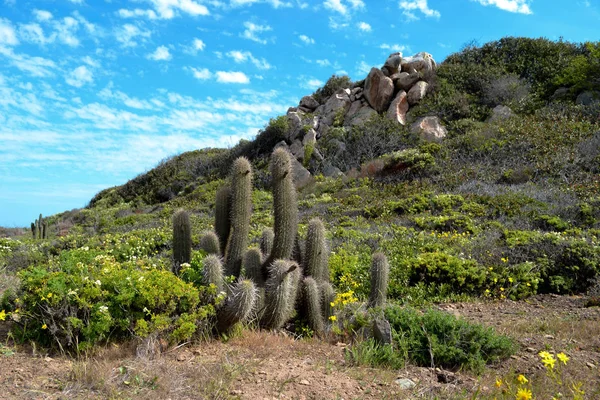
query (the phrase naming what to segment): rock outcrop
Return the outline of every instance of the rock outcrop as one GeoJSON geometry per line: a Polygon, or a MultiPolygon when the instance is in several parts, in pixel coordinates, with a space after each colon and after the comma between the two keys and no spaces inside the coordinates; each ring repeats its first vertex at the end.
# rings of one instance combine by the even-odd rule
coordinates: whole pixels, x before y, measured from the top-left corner
{"type": "MultiPolygon", "coordinates": [[[[436,63],[430,53],[422,52],[410,57],[403,57],[402,53],[396,52],[390,54],[381,68],[372,68],[365,80],[357,83],[350,87],[340,89],[330,96],[318,100],[311,96],[304,96],[297,107],[292,107],[288,110],[287,115],[289,129],[284,142],[278,145],[285,145],[294,156],[298,163],[294,165],[296,183],[303,186],[309,178],[309,173],[304,166],[310,166],[316,160],[323,165],[323,172],[330,176],[337,176],[343,173],[324,160],[319,148],[319,142],[332,129],[350,129],[355,126],[365,124],[375,113],[384,114],[391,120],[403,125],[408,123],[408,114],[410,107],[416,105],[424,99],[428,92],[431,80],[435,73],[436,63]],[[311,160],[304,160],[308,155],[311,160]]],[[[425,140],[438,141],[443,139],[447,133],[445,128],[436,117],[426,117],[420,119],[411,126],[411,130],[418,133],[425,140]]],[[[328,141],[330,147],[337,142],[339,151],[345,151],[345,143],[330,137],[328,141]]]]}

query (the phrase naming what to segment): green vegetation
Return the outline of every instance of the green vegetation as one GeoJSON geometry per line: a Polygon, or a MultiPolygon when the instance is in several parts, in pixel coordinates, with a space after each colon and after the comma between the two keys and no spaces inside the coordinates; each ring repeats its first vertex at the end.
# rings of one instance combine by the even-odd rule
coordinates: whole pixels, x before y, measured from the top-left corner
{"type": "MultiPolygon", "coordinates": [[[[442,143],[424,143],[405,128],[377,114],[363,127],[333,127],[313,146],[307,164],[315,179],[298,193],[293,185],[291,160],[284,150],[272,151],[290,129],[286,116],[273,118],[253,141],[242,141],[231,149],[209,149],[180,154],[124,184],[98,193],[86,208],[51,216],[32,224],[31,234],[0,239],[0,275],[13,277],[0,286],[0,312],[13,322],[14,338],[78,352],[108,341],[158,335],[175,342],[227,332],[246,320],[266,329],[291,328],[303,335],[328,333],[347,341],[370,324],[373,315],[383,311],[394,331],[394,348],[366,341],[352,348],[350,358],[359,363],[396,367],[407,362],[448,367],[479,370],[483,365],[507,357],[514,347],[505,339],[436,311],[420,312],[400,306],[421,307],[437,302],[471,299],[523,299],[538,293],[583,293],[598,283],[600,272],[600,107],[573,104],[580,91],[598,88],[598,43],[576,44],[539,39],[507,38],[481,46],[468,46],[441,64],[430,95],[411,110],[412,116],[438,115],[448,127],[449,135],[442,143]],[[315,151],[348,175],[343,179],[323,178],[315,151]],[[510,106],[517,115],[509,119],[485,122],[498,104],[510,106]],[[567,99],[552,98],[559,86],[568,88],[567,99]],[[186,209],[187,221],[172,218],[178,209],[186,209]],[[172,273],[173,260],[179,269],[172,273]]],[[[320,101],[340,88],[353,85],[347,78],[333,77],[314,96],[320,101]]]]}

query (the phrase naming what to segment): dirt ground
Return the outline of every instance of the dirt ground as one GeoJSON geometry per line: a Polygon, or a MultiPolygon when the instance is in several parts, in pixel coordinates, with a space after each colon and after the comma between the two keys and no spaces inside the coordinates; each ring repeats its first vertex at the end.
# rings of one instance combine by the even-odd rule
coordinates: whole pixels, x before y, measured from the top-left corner
{"type": "MultiPolygon", "coordinates": [[[[468,320],[485,324],[516,339],[522,347],[517,354],[501,364],[488,368],[480,377],[463,372],[408,366],[400,370],[375,369],[348,365],[344,358],[345,344],[310,340],[296,340],[283,334],[250,331],[225,343],[219,340],[169,349],[150,358],[137,356],[135,344],[108,347],[92,358],[79,360],[60,356],[50,356],[30,347],[14,347],[6,337],[6,323],[0,326],[0,399],[289,399],[440,399],[493,398],[498,390],[494,387],[496,379],[523,374],[536,383],[539,394],[550,383],[538,355],[541,350],[566,353],[570,359],[563,372],[574,382],[581,382],[585,399],[600,399],[600,307],[586,307],[586,297],[543,295],[519,302],[505,301],[501,302],[444,304],[439,308],[468,320]],[[397,382],[401,379],[410,379],[414,386],[405,390],[397,382]]],[[[565,386],[565,398],[569,398],[569,392],[565,386]]]]}

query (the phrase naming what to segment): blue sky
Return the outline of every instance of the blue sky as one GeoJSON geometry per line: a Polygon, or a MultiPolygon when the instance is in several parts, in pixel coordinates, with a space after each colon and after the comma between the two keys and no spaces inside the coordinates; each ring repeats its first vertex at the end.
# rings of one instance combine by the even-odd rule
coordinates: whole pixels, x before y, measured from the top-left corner
{"type": "Polygon", "coordinates": [[[0,0],[0,226],[27,226],[40,212],[46,215],[84,206],[98,190],[123,183],[168,157],[185,151],[211,146],[225,147],[234,145],[241,138],[251,138],[270,118],[281,114],[324,83],[333,74],[347,74],[354,80],[363,79],[371,66],[381,66],[390,52],[401,51],[406,55],[427,50],[438,62],[473,39],[481,43],[511,35],[580,41],[600,40],[600,1],[594,0],[557,1],[553,0],[310,0],[0,0]]]}

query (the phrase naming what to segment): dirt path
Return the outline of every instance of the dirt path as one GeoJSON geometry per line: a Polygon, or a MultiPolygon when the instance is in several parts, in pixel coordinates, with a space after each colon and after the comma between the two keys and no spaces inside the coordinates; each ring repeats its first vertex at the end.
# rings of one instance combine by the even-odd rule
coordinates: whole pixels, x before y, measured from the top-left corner
{"type": "Polygon", "coordinates": [[[566,353],[571,358],[565,370],[572,379],[583,382],[587,399],[600,398],[600,308],[586,308],[583,297],[537,296],[525,302],[515,302],[446,304],[438,307],[474,322],[481,322],[517,339],[522,349],[508,361],[488,369],[481,377],[459,372],[455,373],[411,366],[395,371],[348,366],[344,358],[344,345],[321,342],[316,340],[294,340],[289,337],[261,332],[248,332],[226,343],[215,341],[172,349],[151,360],[137,357],[134,346],[111,346],[92,359],[81,361],[37,354],[31,349],[16,349],[5,345],[0,348],[0,399],[253,399],[365,399],[466,398],[466,393],[473,393],[478,390],[483,397],[492,392],[496,377],[522,373],[544,386],[547,379],[537,353],[543,350],[566,353]],[[401,378],[409,379],[417,385],[410,389],[402,389],[395,381],[401,378]]]}

